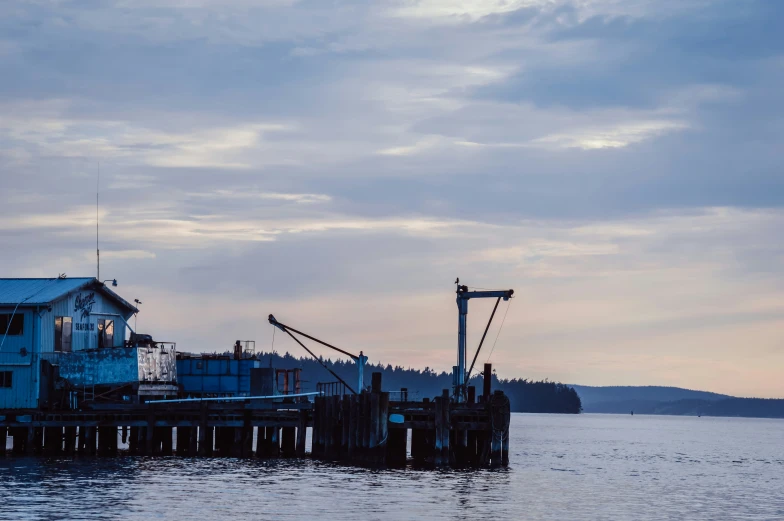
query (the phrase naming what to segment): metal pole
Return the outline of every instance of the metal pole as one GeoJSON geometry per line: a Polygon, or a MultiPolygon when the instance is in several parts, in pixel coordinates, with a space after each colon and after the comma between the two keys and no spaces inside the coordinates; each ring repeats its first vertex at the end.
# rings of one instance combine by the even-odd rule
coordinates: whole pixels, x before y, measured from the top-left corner
{"type": "Polygon", "coordinates": [[[360,353],[356,360],[357,360],[358,374],[358,392],[362,393],[361,392],[364,387],[364,371],[365,365],[369,357],[364,356],[361,350],[360,353]]]}
{"type": "Polygon", "coordinates": [[[463,401],[463,390],[465,386],[466,360],[466,346],[467,326],[466,322],[468,309],[468,299],[464,298],[459,294],[457,298],[457,303],[459,311],[458,351],[458,360],[456,380],[455,399],[458,403],[463,401]]]}

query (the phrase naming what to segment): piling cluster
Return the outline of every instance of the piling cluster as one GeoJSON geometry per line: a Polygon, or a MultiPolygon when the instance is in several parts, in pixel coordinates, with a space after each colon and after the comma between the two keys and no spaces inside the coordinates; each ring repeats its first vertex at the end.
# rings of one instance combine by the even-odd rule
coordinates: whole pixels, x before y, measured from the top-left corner
{"type": "Polygon", "coordinates": [[[6,455],[9,435],[12,439],[10,453],[20,455],[59,455],[112,456],[125,451],[130,454],[150,456],[294,458],[306,456],[307,429],[312,429],[312,458],[373,467],[401,467],[411,463],[424,466],[495,467],[508,465],[510,411],[508,398],[500,391],[490,393],[489,372],[487,368],[484,392],[478,398],[474,387],[468,387],[468,400],[458,403],[451,400],[447,390],[433,400],[409,401],[404,389],[398,401],[391,401],[389,392],[381,391],[381,373],[373,373],[371,388],[358,394],[316,396],[313,402],[284,397],[274,402],[214,402],[106,405],[90,410],[42,411],[0,411],[0,455],[6,455]]]}
{"type": "Polygon", "coordinates": [[[317,397],[314,402],[312,457],[358,465],[386,467],[400,467],[408,464],[408,442],[410,433],[410,451],[412,463],[423,466],[486,467],[504,466],[508,464],[510,411],[508,398],[501,392],[490,393],[488,378],[484,393],[477,401],[474,387],[468,387],[468,401],[460,403],[451,402],[448,389],[433,400],[426,399],[422,402],[390,401],[390,393],[381,391],[381,373],[374,373],[370,392],[352,395],[317,397]]]}

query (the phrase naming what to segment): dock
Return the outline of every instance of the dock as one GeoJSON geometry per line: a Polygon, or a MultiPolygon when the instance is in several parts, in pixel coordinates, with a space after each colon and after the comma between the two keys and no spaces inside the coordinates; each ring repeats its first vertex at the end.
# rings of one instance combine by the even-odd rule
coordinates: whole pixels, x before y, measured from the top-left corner
{"type": "Polygon", "coordinates": [[[510,411],[508,398],[500,391],[490,392],[491,367],[487,363],[482,394],[477,397],[475,387],[468,387],[468,400],[458,402],[452,400],[448,389],[432,400],[408,401],[406,389],[393,393],[401,399],[390,401],[390,391],[382,391],[381,373],[373,373],[370,389],[357,394],[327,395],[288,398],[284,396],[275,401],[236,400],[232,401],[204,400],[169,403],[109,404],[79,410],[0,410],[0,456],[26,455],[111,457],[116,455],[257,458],[310,458],[361,466],[388,468],[416,465],[430,467],[500,467],[508,465],[510,411]],[[311,439],[311,452],[306,451],[308,432],[311,439]]]}
{"type": "Polygon", "coordinates": [[[343,349],[268,316],[273,333],[280,331],[305,350],[335,381],[317,382],[315,392],[302,392],[302,368],[264,367],[253,340],[235,340],[232,353],[180,353],[175,342],[162,341],[135,330],[128,321],[140,311],[100,281],[89,277],[70,279],[63,275],[55,279],[0,279],[0,456],[113,456],[121,454],[148,456],[263,458],[307,458],[378,468],[414,465],[430,467],[500,467],[508,465],[510,404],[503,392],[491,390],[492,365],[485,363],[481,395],[469,382],[499,303],[512,300],[514,291],[471,288],[454,281],[458,316],[457,364],[452,367],[452,386],[439,395],[417,401],[409,400],[408,389],[393,390],[382,387],[382,372],[366,373],[367,355],[343,349]],[[494,298],[495,304],[472,359],[467,351],[467,317],[469,300],[494,298]],[[354,360],[355,377],[343,378],[304,342],[308,342],[354,360]]]}

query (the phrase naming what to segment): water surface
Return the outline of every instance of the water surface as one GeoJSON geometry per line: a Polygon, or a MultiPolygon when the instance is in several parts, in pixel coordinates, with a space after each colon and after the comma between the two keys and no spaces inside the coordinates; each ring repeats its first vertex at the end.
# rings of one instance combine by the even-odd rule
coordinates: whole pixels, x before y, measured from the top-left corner
{"type": "Polygon", "coordinates": [[[308,461],[263,462],[256,460],[124,457],[100,459],[0,458],[0,520],[101,519],[147,520],[152,519],[234,520],[255,519],[384,520],[417,519],[626,520],[784,520],[784,420],[689,417],[592,415],[542,415],[512,414],[510,469],[490,471],[367,470],[308,461]]]}

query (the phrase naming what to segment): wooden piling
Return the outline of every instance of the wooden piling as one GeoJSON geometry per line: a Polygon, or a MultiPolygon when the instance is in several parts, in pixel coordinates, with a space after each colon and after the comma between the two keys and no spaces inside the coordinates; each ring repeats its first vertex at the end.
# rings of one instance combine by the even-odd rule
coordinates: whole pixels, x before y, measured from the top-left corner
{"type": "Polygon", "coordinates": [[[253,440],[254,428],[252,422],[252,410],[245,410],[243,416],[242,439],[242,446],[241,457],[245,458],[252,457],[253,453],[253,440]]]}
{"type": "Polygon", "coordinates": [[[371,437],[372,397],[371,399],[372,393],[366,392],[362,394],[362,409],[360,418],[362,433],[362,438],[359,455],[361,463],[366,463],[369,458],[369,452],[371,445],[371,437]]]}
{"type": "Polygon", "coordinates": [[[295,449],[297,457],[304,457],[306,450],[306,442],[308,419],[308,411],[302,408],[299,412],[299,418],[296,435],[296,445],[295,449]]]}
{"type": "Polygon", "coordinates": [[[341,445],[340,450],[342,458],[347,458],[349,453],[348,447],[349,443],[351,406],[350,395],[347,394],[343,395],[340,403],[341,415],[341,445]]]}
{"type": "MultiPolygon", "coordinates": [[[[98,456],[108,456],[110,451],[110,445],[109,441],[110,433],[110,427],[103,426],[99,426],[97,430],[98,437],[97,442],[97,452],[98,456]]],[[[116,432],[115,437],[116,439],[116,432]]]]}
{"type": "Polygon", "coordinates": [[[272,432],[268,431],[269,441],[269,452],[268,457],[275,459],[280,457],[280,427],[277,425],[267,429],[271,429],[272,432]]]}
{"type": "Polygon", "coordinates": [[[235,443],[237,436],[235,433],[235,428],[222,426],[215,428],[215,432],[216,448],[217,452],[220,457],[226,457],[234,455],[236,456],[239,453],[234,451],[235,443]]]}
{"type": "Polygon", "coordinates": [[[411,456],[414,462],[419,465],[424,464],[427,453],[426,434],[425,429],[413,428],[411,430],[411,456]]]}
{"type": "Polygon", "coordinates": [[[349,461],[355,460],[357,453],[357,436],[358,402],[358,395],[352,394],[343,398],[348,401],[348,415],[347,422],[348,429],[347,452],[346,454],[349,461]]]}
{"type": "Polygon", "coordinates": [[[323,434],[322,429],[323,415],[324,401],[324,397],[320,396],[316,396],[314,400],[312,439],[312,455],[315,457],[320,457],[323,453],[322,446],[322,438],[323,434]]]}
{"type": "Polygon", "coordinates": [[[509,464],[509,426],[503,431],[502,445],[501,464],[503,467],[507,467],[509,464]]]}
{"type": "Polygon", "coordinates": [[[342,413],[341,396],[337,395],[331,396],[332,404],[331,408],[332,412],[332,426],[331,433],[332,451],[334,459],[340,459],[346,454],[342,451],[343,445],[343,432],[342,423],[343,417],[342,413]]]}
{"type": "Polygon", "coordinates": [[[272,452],[272,440],[271,440],[273,428],[271,427],[258,427],[256,457],[261,459],[265,459],[273,457],[271,454],[272,452]]]}
{"type": "MultiPolygon", "coordinates": [[[[172,427],[157,427],[159,430],[159,434],[161,441],[161,454],[164,456],[169,456],[173,455],[173,436],[172,427]]],[[[115,440],[116,438],[116,430],[115,432],[115,440]]]]}
{"type": "Polygon", "coordinates": [[[491,397],[489,406],[490,410],[491,444],[490,467],[500,467],[503,463],[503,441],[505,433],[508,432],[509,402],[507,397],[499,390],[494,393],[491,397]]]}
{"type": "MultiPolygon", "coordinates": [[[[187,442],[188,444],[188,455],[191,457],[195,457],[198,453],[198,427],[192,425],[189,429],[189,434],[187,442]]],[[[183,440],[184,443],[187,440],[183,440]]]]}
{"type": "Polygon", "coordinates": [[[369,431],[369,442],[368,447],[367,462],[371,464],[375,464],[377,448],[381,441],[379,437],[380,431],[380,393],[373,391],[369,395],[370,400],[369,431]]]}
{"type": "Polygon", "coordinates": [[[323,457],[328,460],[333,460],[335,458],[333,442],[334,430],[334,425],[333,402],[332,397],[324,397],[323,405],[322,418],[323,423],[321,424],[323,453],[323,457]]]}
{"type": "Polygon", "coordinates": [[[1,457],[6,455],[8,438],[8,429],[4,426],[0,426],[0,457],[1,457]]]}
{"type": "Polygon", "coordinates": [[[177,456],[190,456],[190,440],[192,428],[187,426],[183,427],[178,426],[176,429],[176,448],[175,448],[177,456]]]}
{"type": "Polygon", "coordinates": [[[492,364],[488,363],[484,363],[483,380],[483,400],[488,403],[490,396],[491,392],[492,376],[492,364]]]}
{"type": "Polygon", "coordinates": [[[66,426],[64,429],[64,454],[71,456],[75,453],[76,447],[76,440],[77,428],[74,426],[66,426]]]}
{"type": "Polygon", "coordinates": [[[441,412],[442,416],[441,423],[442,430],[441,431],[441,460],[443,465],[449,465],[453,462],[451,460],[450,437],[451,432],[450,417],[450,401],[449,390],[444,389],[441,396],[442,402],[442,407],[441,412]]]}
{"type": "Polygon", "coordinates": [[[443,458],[443,433],[444,427],[443,422],[444,416],[443,411],[444,407],[449,405],[444,403],[444,397],[437,397],[434,399],[435,405],[434,413],[435,435],[433,450],[433,463],[437,468],[446,464],[443,458]]]}
{"type": "Polygon", "coordinates": [[[501,433],[500,431],[493,431],[491,435],[491,450],[490,463],[492,468],[500,467],[501,465],[502,444],[501,433]]]}
{"type": "Polygon", "coordinates": [[[207,406],[202,402],[200,409],[200,421],[198,431],[198,455],[204,457],[212,456],[213,452],[212,426],[208,426],[209,414],[207,406]]]}
{"type": "Polygon", "coordinates": [[[154,414],[150,413],[147,418],[147,425],[145,428],[145,454],[149,456],[150,455],[158,454],[158,450],[154,447],[155,443],[155,418],[154,414]]]}
{"type": "Polygon", "coordinates": [[[377,466],[386,466],[386,448],[388,443],[389,429],[389,400],[390,396],[388,392],[379,392],[379,404],[377,430],[378,428],[377,437],[378,441],[376,445],[375,456],[372,463],[377,466]]]}
{"type": "Polygon", "coordinates": [[[134,455],[138,454],[139,440],[139,427],[130,427],[129,431],[128,444],[128,451],[130,455],[134,455]]]}
{"type": "Polygon", "coordinates": [[[393,428],[388,430],[388,439],[386,449],[386,466],[391,467],[399,468],[405,466],[407,462],[407,438],[408,430],[403,428],[393,428]]]}
{"type": "Polygon", "coordinates": [[[244,440],[245,436],[244,432],[244,428],[238,428],[230,428],[227,434],[227,441],[232,438],[234,439],[230,444],[230,450],[225,451],[233,457],[239,458],[243,457],[244,449],[244,440]]]}
{"type": "Polygon", "coordinates": [[[281,456],[284,458],[291,458],[296,456],[296,427],[283,427],[281,434],[281,456]]]}
{"type": "Polygon", "coordinates": [[[85,432],[84,431],[84,435],[85,453],[89,456],[95,456],[97,448],[96,445],[96,441],[97,427],[87,426],[88,427],[83,427],[85,432]]]}
{"type": "Polygon", "coordinates": [[[108,438],[107,440],[108,454],[111,456],[116,456],[118,453],[118,430],[116,426],[112,426],[107,429],[108,438]]]}
{"type": "Polygon", "coordinates": [[[36,427],[27,427],[27,440],[25,446],[25,453],[28,455],[33,455],[37,451],[37,447],[38,443],[36,441],[36,427]]]}
{"type": "Polygon", "coordinates": [[[136,454],[141,455],[147,454],[147,427],[138,427],[137,431],[136,454]]]}
{"type": "Polygon", "coordinates": [[[12,453],[16,455],[23,454],[25,446],[26,440],[26,429],[19,427],[12,427],[9,429],[12,439],[12,453]]]}
{"type": "Polygon", "coordinates": [[[63,427],[44,427],[44,443],[43,447],[44,451],[47,455],[57,455],[62,453],[63,435],[63,427]]]}

